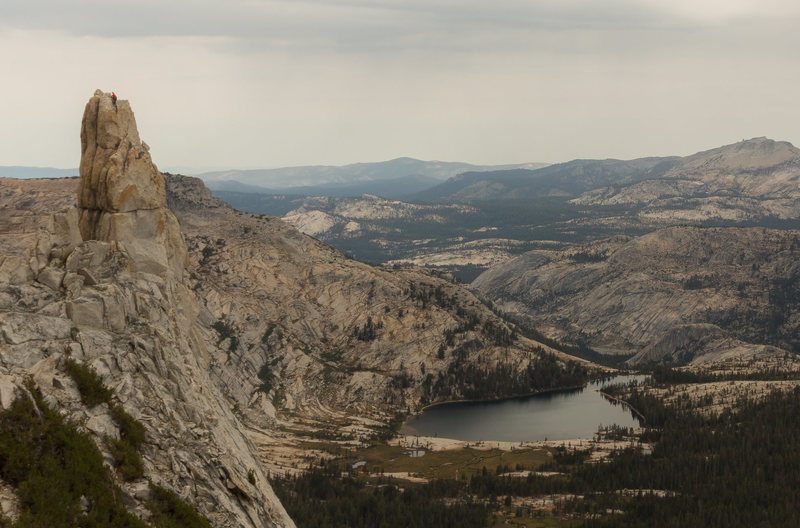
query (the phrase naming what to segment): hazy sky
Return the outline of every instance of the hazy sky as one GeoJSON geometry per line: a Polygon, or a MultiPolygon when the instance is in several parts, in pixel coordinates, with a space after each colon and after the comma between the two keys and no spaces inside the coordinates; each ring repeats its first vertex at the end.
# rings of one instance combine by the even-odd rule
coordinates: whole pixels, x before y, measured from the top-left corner
{"type": "Polygon", "coordinates": [[[800,3],[795,0],[225,0],[1,0],[0,11],[0,165],[77,166],[80,154],[79,131],[84,104],[97,87],[131,101],[141,133],[160,169],[252,168],[383,160],[401,156],[479,163],[556,162],[572,159],[685,154],[760,135],[800,143],[800,3]]]}

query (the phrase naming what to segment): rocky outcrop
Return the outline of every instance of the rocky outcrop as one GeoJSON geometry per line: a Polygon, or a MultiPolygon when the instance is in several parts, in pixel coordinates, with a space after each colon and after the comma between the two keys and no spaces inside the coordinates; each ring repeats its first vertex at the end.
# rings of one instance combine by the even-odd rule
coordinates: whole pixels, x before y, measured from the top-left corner
{"type": "MultiPolygon", "coordinates": [[[[134,116],[128,100],[113,100],[110,95],[97,90],[86,106],[81,127],[81,147],[80,180],[78,192],[78,205],[82,210],[108,212],[129,212],[138,210],[163,208],[166,204],[163,178],[150,159],[148,146],[140,140],[134,116]]],[[[83,231],[86,237],[91,238],[90,231],[83,231]]],[[[86,228],[94,227],[88,222],[86,228]]]]}
{"type": "Polygon", "coordinates": [[[640,237],[619,237],[562,251],[533,251],[483,273],[473,285],[507,309],[522,315],[554,337],[581,342],[608,353],[638,353],[633,362],[666,361],[681,363],[692,361],[713,349],[718,357],[722,346],[758,355],[771,351],[777,355],[800,349],[797,333],[800,326],[800,312],[797,308],[800,293],[800,232],[747,228],[700,228],[683,226],[662,229],[640,237]],[[757,347],[743,348],[743,344],[770,345],[769,350],[757,347]]]}
{"type": "Polygon", "coordinates": [[[140,140],[134,116],[127,100],[112,100],[111,96],[98,90],[86,105],[81,128],[81,148],[80,181],[78,192],[79,222],[81,235],[86,239],[113,241],[123,244],[130,258],[130,264],[135,270],[158,275],[164,278],[168,273],[180,281],[185,264],[186,249],[177,221],[167,208],[163,177],[151,160],[148,146],[140,140]]]}
{"type": "Polygon", "coordinates": [[[625,363],[634,366],[658,363],[720,366],[732,362],[751,362],[759,360],[778,359],[786,357],[786,351],[773,346],[748,343],[729,336],[715,325],[698,323],[675,326],[648,345],[625,363]]]}
{"type": "Polygon", "coordinates": [[[706,347],[711,343],[717,342],[725,337],[723,331],[714,324],[694,324],[678,325],[663,334],[655,341],[649,344],[627,362],[634,365],[662,362],[673,363],[688,363],[698,356],[702,356],[706,347]]]}
{"type": "MultiPolygon", "coordinates": [[[[0,282],[15,284],[22,284],[34,279],[33,269],[39,270],[47,264],[50,248],[46,240],[42,241],[43,230],[52,231],[57,229],[49,223],[63,223],[64,219],[51,216],[54,211],[70,210],[61,214],[76,215],[74,208],[76,180],[69,178],[54,180],[19,180],[0,178],[0,200],[3,204],[0,215],[0,282]],[[32,252],[31,248],[41,241],[44,247],[32,252]],[[35,262],[30,260],[36,258],[35,262]]],[[[71,237],[77,235],[74,240],[80,238],[75,217],[68,224],[72,234],[64,240],[68,245],[71,237]]]]}
{"type": "MultiPolygon", "coordinates": [[[[198,316],[202,307],[185,282],[186,245],[175,216],[167,209],[164,182],[139,138],[130,104],[98,91],[87,104],[82,126],[81,178],[77,185],[77,205],[39,219],[40,230],[28,257],[28,270],[23,274],[0,276],[0,401],[5,407],[10,394],[22,394],[22,380],[31,375],[49,402],[85,426],[110,461],[103,437],[119,435],[106,404],[90,409],[82,405],[73,380],[63,372],[66,356],[94,367],[125,410],[146,425],[147,435],[141,450],[146,478],[175,491],[219,527],[294,526],[271,489],[256,449],[245,435],[245,427],[220,394],[209,367],[212,343],[207,343],[198,316]]],[[[120,483],[128,509],[147,519],[148,480],[144,478],[120,483]]]]}

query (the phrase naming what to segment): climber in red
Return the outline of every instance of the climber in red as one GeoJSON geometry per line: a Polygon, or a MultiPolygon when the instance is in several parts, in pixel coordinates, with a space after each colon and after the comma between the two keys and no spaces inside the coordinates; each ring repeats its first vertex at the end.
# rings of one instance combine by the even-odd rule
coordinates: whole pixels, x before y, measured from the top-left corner
{"type": "Polygon", "coordinates": [[[117,95],[112,91],[111,95],[112,103],[116,106],[117,99],[117,95]]]}

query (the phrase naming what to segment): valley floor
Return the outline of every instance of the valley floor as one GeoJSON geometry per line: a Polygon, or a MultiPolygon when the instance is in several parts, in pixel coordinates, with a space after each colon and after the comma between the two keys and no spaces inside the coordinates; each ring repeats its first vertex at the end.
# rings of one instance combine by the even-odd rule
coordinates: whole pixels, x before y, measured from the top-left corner
{"type": "MultiPolygon", "coordinates": [[[[654,370],[652,379],[642,385],[612,386],[606,392],[611,396],[627,402],[645,416],[644,426],[636,430],[606,429],[593,438],[542,442],[468,442],[445,438],[398,435],[387,441],[358,446],[320,440],[297,444],[307,455],[294,461],[292,471],[273,473],[277,492],[292,513],[298,499],[315,505],[316,514],[310,517],[297,511],[297,526],[325,526],[332,518],[341,520],[352,504],[358,504],[359,518],[373,519],[369,504],[389,512],[395,500],[434,519],[423,526],[449,526],[468,513],[479,520],[474,526],[550,527],[555,526],[750,526],[759,522],[772,526],[796,526],[800,516],[797,498],[800,480],[800,371],[661,369],[654,370]]],[[[374,526],[401,526],[385,519],[374,526]]],[[[356,521],[348,526],[371,526],[356,521]]]]}

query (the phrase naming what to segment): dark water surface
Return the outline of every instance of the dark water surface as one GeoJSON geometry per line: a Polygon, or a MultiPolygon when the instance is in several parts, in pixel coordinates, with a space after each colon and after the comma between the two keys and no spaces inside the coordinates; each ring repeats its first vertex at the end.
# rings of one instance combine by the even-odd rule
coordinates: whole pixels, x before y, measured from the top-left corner
{"type": "Polygon", "coordinates": [[[592,437],[599,427],[615,424],[626,427],[639,427],[639,422],[630,411],[605,399],[598,391],[603,386],[616,383],[626,383],[633,380],[643,380],[646,376],[618,376],[606,381],[591,382],[586,388],[541,394],[491,402],[464,402],[444,404],[426,409],[421,415],[411,418],[401,429],[401,434],[442,437],[468,441],[521,441],[562,440],[592,437]]]}

